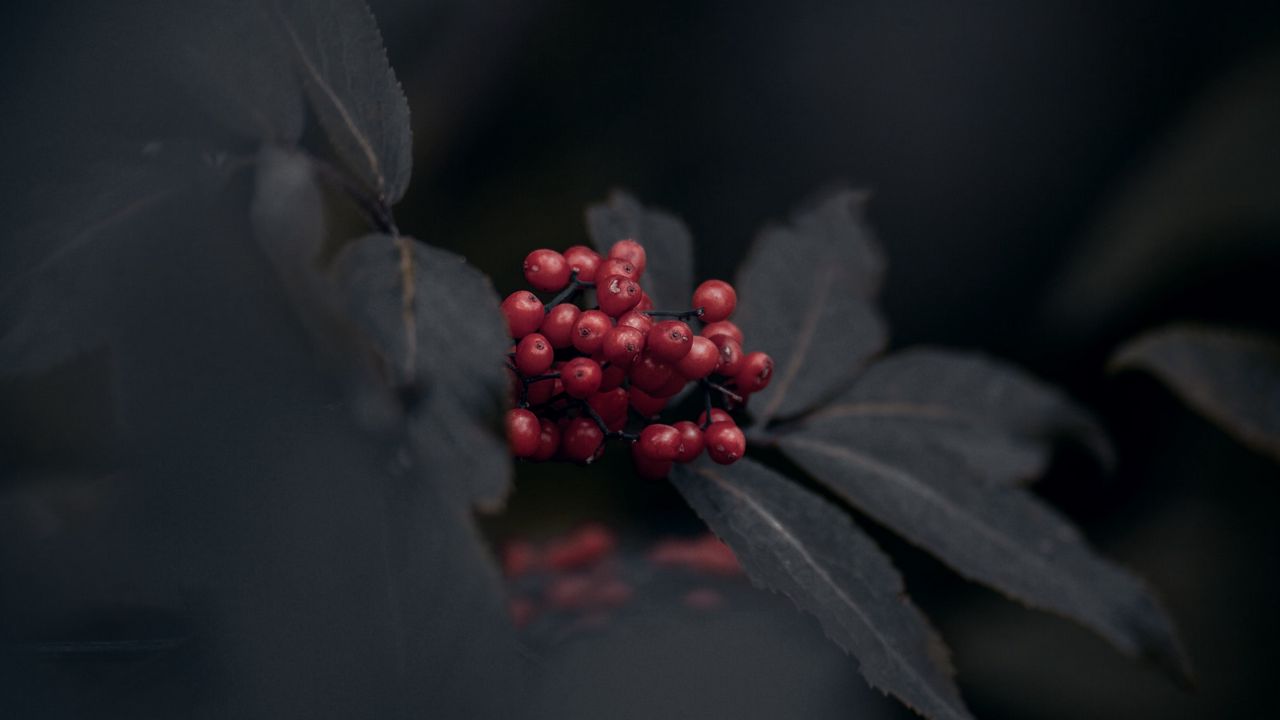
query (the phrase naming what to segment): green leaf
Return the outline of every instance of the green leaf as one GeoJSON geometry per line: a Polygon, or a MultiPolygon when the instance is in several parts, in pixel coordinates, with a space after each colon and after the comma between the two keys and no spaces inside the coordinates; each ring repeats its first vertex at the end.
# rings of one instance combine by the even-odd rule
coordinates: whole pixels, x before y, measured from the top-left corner
{"type": "Polygon", "coordinates": [[[613,191],[606,203],[590,206],[586,212],[587,229],[592,242],[602,255],[606,255],[614,243],[623,239],[632,239],[644,246],[649,261],[640,283],[653,302],[658,310],[689,310],[693,288],[693,252],[691,236],[683,221],[665,212],[645,207],[631,195],[621,191],[613,191]]]}
{"type": "Polygon", "coordinates": [[[1209,419],[1245,445],[1276,460],[1280,460],[1280,342],[1269,336],[1210,327],[1172,326],[1143,335],[1122,347],[1110,362],[1113,369],[1138,369],[1150,372],[1171,388],[1186,404],[1209,419]]]}
{"type": "Polygon", "coordinates": [[[751,412],[761,426],[772,419],[794,416],[833,396],[849,383],[869,357],[884,348],[887,331],[874,304],[885,262],[863,218],[864,195],[843,191],[825,199],[812,208],[796,215],[791,226],[767,228],[757,240],[737,278],[738,308],[733,318],[744,331],[746,349],[766,351],[775,361],[774,381],[752,399],[751,412]]]}
{"type": "Polygon", "coordinates": [[[717,466],[704,459],[692,466],[679,466],[672,478],[675,486],[718,536],[728,544],[755,583],[790,597],[801,609],[815,616],[831,639],[858,659],[861,672],[870,684],[892,694],[928,718],[970,718],[950,676],[945,649],[923,615],[906,598],[901,578],[889,560],[843,511],[765,467],[746,459],[729,466],[717,466]]]}

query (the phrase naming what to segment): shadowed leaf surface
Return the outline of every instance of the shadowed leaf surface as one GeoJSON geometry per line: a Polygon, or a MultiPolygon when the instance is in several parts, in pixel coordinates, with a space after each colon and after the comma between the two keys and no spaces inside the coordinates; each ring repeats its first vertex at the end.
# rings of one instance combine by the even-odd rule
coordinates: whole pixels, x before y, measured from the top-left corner
{"type": "Polygon", "coordinates": [[[963,462],[951,462],[920,436],[888,429],[876,433],[860,418],[833,418],[782,436],[779,445],[805,470],[859,509],[939,558],[965,577],[984,583],[1032,606],[1050,610],[1076,620],[1098,632],[1127,654],[1149,657],[1176,676],[1189,677],[1191,673],[1170,621],[1156,600],[1136,577],[1094,554],[1076,529],[1056,512],[1021,488],[986,482],[963,462]]]}
{"type": "Polygon", "coordinates": [[[500,502],[507,491],[510,465],[503,439],[495,432],[507,384],[506,372],[499,361],[509,342],[494,290],[487,278],[457,255],[402,237],[370,235],[353,242],[337,260],[339,279],[355,321],[367,331],[383,364],[387,381],[407,413],[410,442],[426,467],[439,474],[457,499],[491,506],[500,502]]]}
{"type": "Polygon", "coordinates": [[[632,239],[644,246],[649,261],[640,282],[646,293],[653,299],[656,309],[669,310],[689,309],[693,288],[693,250],[691,236],[683,221],[665,212],[645,207],[631,195],[621,191],[614,191],[606,202],[588,207],[586,214],[587,230],[592,243],[601,254],[606,256],[613,244],[621,239],[632,239]]]}
{"type": "Polygon", "coordinates": [[[753,582],[784,594],[818,619],[829,637],[859,660],[861,671],[871,685],[891,693],[928,718],[969,718],[945,665],[945,650],[923,615],[905,598],[902,580],[887,557],[851,521],[843,511],[765,467],[745,459],[731,466],[717,466],[705,460],[690,466],[680,466],[672,477],[675,485],[701,517],[732,548],[753,582]]]}
{"type": "Polygon", "coordinates": [[[739,303],[734,319],[744,331],[747,350],[763,350],[776,361],[772,383],[752,400],[751,411],[761,425],[774,417],[789,417],[808,409],[843,389],[869,357],[882,349],[886,341],[886,329],[873,302],[880,286],[885,261],[863,218],[864,195],[846,191],[826,198],[810,209],[798,213],[790,226],[768,228],[759,236],[737,278],[739,303]]]}
{"type": "Polygon", "coordinates": [[[1172,389],[1183,401],[1249,447],[1280,461],[1280,341],[1268,336],[1207,327],[1173,326],[1141,336],[1120,349],[1110,363],[1114,369],[1141,369],[1153,374],[1172,389]]]}
{"type": "Polygon", "coordinates": [[[375,19],[362,0],[281,0],[276,7],[283,34],[294,51],[295,63],[311,103],[332,144],[345,165],[388,206],[399,200],[409,184],[412,167],[412,141],[407,100],[390,66],[375,19]]]}

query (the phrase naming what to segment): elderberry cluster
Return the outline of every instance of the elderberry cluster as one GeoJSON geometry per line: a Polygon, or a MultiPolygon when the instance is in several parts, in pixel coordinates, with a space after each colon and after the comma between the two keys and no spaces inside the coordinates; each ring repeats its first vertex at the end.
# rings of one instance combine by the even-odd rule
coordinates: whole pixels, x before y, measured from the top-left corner
{"type": "Polygon", "coordinates": [[[774,365],[767,353],[742,351],[743,332],[729,319],[736,306],[736,291],[727,281],[709,280],[695,288],[690,311],[657,311],[639,283],[646,267],[646,252],[640,244],[628,238],[615,243],[605,258],[586,246],[573,246],[563,253],[538,248],[524,259],[524,277],[534,290],[557,295],[545,303],[531,291],[516,291],[503,300],[502,310],[515,345],[507,355],[517,406],[506,414],[505,429],[514,456],[539,462],[556,458],[587,464],[602,455],[607,439],[628,441],[637,470],[644,477],[663,478],[675,462],[691,462],[705,450],[714,462],[729,464],[744,456],[745,435],[725,409],[711,407],[713,395],[728,407],[741,406],[749,395],[768,386],[774,365]],[[696,422],[687,419],[668,425],[657,420],[670,401],[693,382],[702,387],[704,411],[696,422]],[[593,289],[596,307],[580,308],[576,302],[593,289]],[[696,333],[686,321],[696,322],[701,331],[696,333]]]}

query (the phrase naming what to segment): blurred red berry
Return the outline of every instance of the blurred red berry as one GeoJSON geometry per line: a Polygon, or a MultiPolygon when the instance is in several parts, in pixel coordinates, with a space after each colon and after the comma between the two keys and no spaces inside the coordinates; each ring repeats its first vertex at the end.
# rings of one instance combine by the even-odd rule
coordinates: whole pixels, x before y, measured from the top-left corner
{"type": "Polygon", "coordinates": [[[548,372],[555,360],[554,350],[547,338],[539,333],[532,333],[523,337],[517,345],[515,363],[520,373],[525,376],[534,376],[548,372]]]}
{"type": "Polygon", "coordinates": [[[712,322],[704,326],[700,334],[705,337],[713,339],[716,335],[723,334],[730,336],[740,345],[744,342],[744,337],[740,328],[731,321],[724,320],[716,322],[712,322]]]}
{"type": "Polygon", "coordinates": [[[525,458],[530,457],[535,454],[538,448],[538,437],[540,430],[540,424],[536,414],[526,409],[513,409],[506,412],[505,420],[505,429],[508,442],[512,452],[516,457],[525,458]]]}
{"type": "Polygon", "coordinates": [[[501,309],[506,320],[509,332],[513,338],[519,339],[535,331],[540,327],[545,315],[543,303],[533,293],[526,291],[518,291],[508,296],[501,305],[501,309]]]}
{"type": "Polygon", "coordinates": [[[676,462],[687,463],[695,459],[702,453],[705,443],[704,437],[699,425],[691,421],[685,420],[674,423],[673,427],[680,433],[681,441],[680,451],[674,458],[676,462]]]}
{"type": "Polygon", "coordinates": [[[637,277],[643,274],[647,264],[647,258],[645,250],[642,245],[631,239],[624,239],[614,243],[609,252],[609,257],[629,261],[635,268],[637,277]]]}

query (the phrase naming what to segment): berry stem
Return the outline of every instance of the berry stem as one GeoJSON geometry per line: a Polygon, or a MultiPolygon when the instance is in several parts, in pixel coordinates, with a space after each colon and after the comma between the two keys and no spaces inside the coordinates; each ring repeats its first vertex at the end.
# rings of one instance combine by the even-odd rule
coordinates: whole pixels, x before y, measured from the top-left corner
{"type": "Polygon", "coordinates": [[[596,287],[594,282],[579,281],[577,269],[571,272],[569,284],[559,293],[544,305],[544,311],[549,313],[551,309],[558,305],[576,298],[576,296],[581,290],[596,287]]]}
{"type": "Polygon", "coordinates": [[[704,406],[704,419],[700,429],[705,430],[711,423],[712,400],[711,393],[710,381],[704,379],[700,381],[703,390],[704,406]]]}
{"type": "Polygon", "coordinates": [[[600,415],[585,401],[579,401],[576,405],[597,425],[604,435],[606,439],[621,439],[635,442],[638,438],[638,435],[624,431],[611,431],[600,415]]]}
{"type": "Polygon", "coordinates": [[[693,309],[682,311],[673,311],[651,310],[641,311],[645,314],[651,317],[668,317],[681,320],[698,317],[702,317],[704,313],[704,308],[699,307],[693,309]]]}
{"type": "Polygon", "coordinates": [[[738,403],[743,403],[745,398],[724,386],[710,381],[706,381],[706,386],[719,392],[738,403]]]}
{"type": "Polygon", "coordinates": [[[541,381],[555,379],[561,377],[561,374],[558,370],[538,375],[522,377],[521,381],[526,387],[533,383],[541,381]]]}

